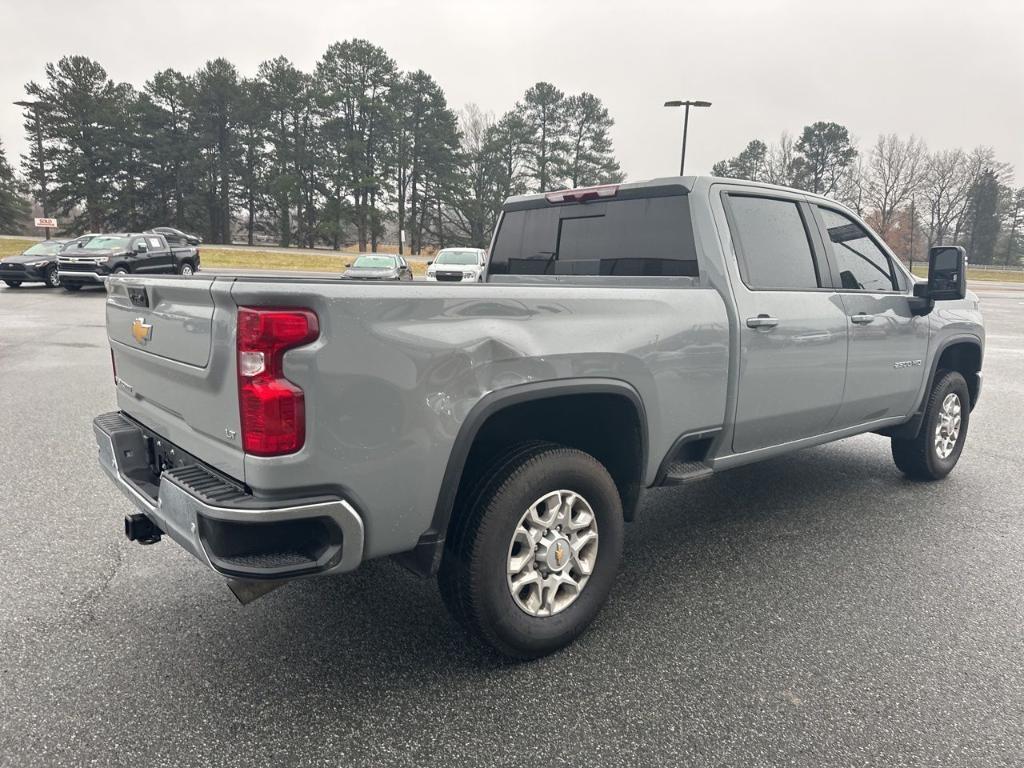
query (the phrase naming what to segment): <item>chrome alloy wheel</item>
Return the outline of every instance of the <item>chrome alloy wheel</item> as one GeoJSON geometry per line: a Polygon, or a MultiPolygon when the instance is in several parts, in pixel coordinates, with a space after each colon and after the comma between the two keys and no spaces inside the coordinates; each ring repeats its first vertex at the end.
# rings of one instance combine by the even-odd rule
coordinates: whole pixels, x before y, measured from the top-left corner
{"type": "Polygon", "coordinates": [[[185,277],[189,277],[193,275],[194,271],[190,264],[183,264],[180,270],[180,274],[185,277]]]}
{"type": "Polygon", "coordinates": [[[544,617],[559,613],[575,601],[586,585],[596,563],[598,547],[597,520],[592,508],[582,496],[570,490],[556,490],[538,499],[525,511],[516,527],[508,550],[507,567],[507,583],[511,594],[518,607],[531,616],[544,617]]]}
{"type": "Polygon", "coordinates": [[[936,453],[940,459],[947,459],[954,450],[960,433],[961,423],[961,402],[959,396],[955,393],[948,393],[944,399],[938,415],[939,416],[935,431],[935,438],[934,442],[936,453]]]}

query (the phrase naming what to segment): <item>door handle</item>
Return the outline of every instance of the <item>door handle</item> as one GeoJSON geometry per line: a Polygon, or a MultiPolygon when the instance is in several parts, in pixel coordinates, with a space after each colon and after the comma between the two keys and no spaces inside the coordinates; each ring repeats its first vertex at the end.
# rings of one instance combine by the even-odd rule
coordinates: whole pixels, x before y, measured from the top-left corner
{"type": "Polygon", "coordinates": [[[747,327],[752,328],[763,328],[768,329],[776,327],[778,324],[778,319],[765,314],[759,314],[759,316],[747,318],[746,323],[747,327]]]}
{"type": "Polygon", "coordinates": [[[861,312],[856,314],[851,317],[851,322],[858,324],[869,324],[874,320],[874,315],[869,314],[861,312]]]}

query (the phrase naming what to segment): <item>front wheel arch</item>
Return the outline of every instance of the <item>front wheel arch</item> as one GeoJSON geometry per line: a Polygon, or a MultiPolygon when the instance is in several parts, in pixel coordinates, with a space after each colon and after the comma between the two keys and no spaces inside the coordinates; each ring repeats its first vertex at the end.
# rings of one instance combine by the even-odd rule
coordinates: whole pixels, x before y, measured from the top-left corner
{"type": "Polygon", "coordinates": [[[940,344],[932,360],[918,407],[908,421],[895,427],[879,430],[877,434],[900,439],[913,439],[918,435],[924,424],[926,408],[939,371],[956,371],[963,376],[967,384],[971,411],[976,406],[980,393],[981,381],[980,377],[983,355],[981,339],[973,335],[962,335],[950,338],[940,344]]]}

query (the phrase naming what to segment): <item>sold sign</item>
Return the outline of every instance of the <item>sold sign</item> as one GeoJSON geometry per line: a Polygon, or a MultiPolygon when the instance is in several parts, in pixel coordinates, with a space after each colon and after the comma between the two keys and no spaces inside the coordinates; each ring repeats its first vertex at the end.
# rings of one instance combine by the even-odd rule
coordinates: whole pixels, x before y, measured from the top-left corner
{"type": "Polygon", "coordinates": [[[40,228],[57,228],[57,220],[53,218],[40,218],[38,217],[34,219],[35,223],[35,227],[40,228]]]}

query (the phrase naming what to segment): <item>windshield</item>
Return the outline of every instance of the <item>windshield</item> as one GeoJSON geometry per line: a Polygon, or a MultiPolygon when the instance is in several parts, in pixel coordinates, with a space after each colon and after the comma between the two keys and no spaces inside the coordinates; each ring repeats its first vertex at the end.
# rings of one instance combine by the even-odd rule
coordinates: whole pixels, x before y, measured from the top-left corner
{"type": "Polygon", "coordinates": [[[26,255],[51,255],[59,251],[63,243],[59,241],[52,241],[50,242],[39,243],[32,246],[23,253],[26,255]]]}
{"type": "Polygon", "coordinates": [[[435,263],[443,265],[479,265],[479,252],[470,250],[443,250],[436,256],[435,263]]]}
{"type": "Polygon", "coordinates": [[[353,265],[354,268],[383,269],[390,269],[395,267],[395,258],[391,256],[374,254],[361,256],[357,258],[353,265]]]}
{"type": "Polygon", "coordinates": [[[83,250],[127,250],[129,240],[127,237],[115,236],[97,236],[86,243],[80,248],[83,250]]]}

